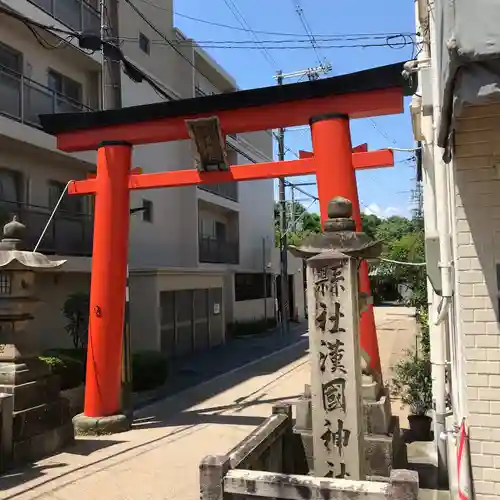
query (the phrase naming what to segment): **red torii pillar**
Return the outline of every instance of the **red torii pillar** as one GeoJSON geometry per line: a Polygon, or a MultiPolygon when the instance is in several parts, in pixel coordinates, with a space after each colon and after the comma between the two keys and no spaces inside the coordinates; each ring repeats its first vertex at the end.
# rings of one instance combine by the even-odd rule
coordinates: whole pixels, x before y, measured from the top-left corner
{"type": "MultiPolygon", "coordinates": [[[[356,175],[352,163],[352,154],[346,148],[346,144],[351,144],[351,139],[349,125],[349,119],[347,115],[328,115],[328,119],[316,118],[311,121],[312,138],[314,154],[300,151],[301,158],[317,156],[317,183],[322,225],[326,221],[328,201],[337,196],[343,197],[352,201],[353,215],[357,231],[362,231],[361,213],[357,187],[356,175]],[[327,156],[333,147],[338,153],[334,160],[327,156]],[[331,182],[330,176],[335,175],[335,182],[331,182]]],[[[360,341],[362,349],[369,359],[369,367],[381,376],[381,367],[373,307],[371,303],[360,318],[360,341]]],[[[371,294],[371,289],[367,262],[363,260],[359,268],[360,291],[371,294]]]]}

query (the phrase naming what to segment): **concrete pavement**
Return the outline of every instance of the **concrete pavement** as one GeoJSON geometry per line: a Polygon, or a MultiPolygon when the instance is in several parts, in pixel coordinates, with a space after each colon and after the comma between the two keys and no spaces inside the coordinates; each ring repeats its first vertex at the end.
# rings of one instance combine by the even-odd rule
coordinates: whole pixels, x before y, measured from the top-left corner
{"type": "MultiPolygon", "coordinates": [[[[76,445],[57,455],[40,461],[21,470],[11,472],[0,478],[0,500],[16,499],[21,500],[100,500],[103,496],[108,500],[148,499],[185,500],[198,498],[198,464],[206,454],[226,453],[269,415],[274,402],[286,400],[293,401],[302,393],[304,384],[309,382],[309,368],[307,364],[307,337],[294,344],[240,368],[234,368],[204,383],[194,386],[138,411],[133,431],[120,435],[78,438],[76,445]]],[[[412,311],[404,308],[376,308],[376,318],[385,379],[389,378],[389,366],[397,360],[403,349],[414,344],[415,330],[411,319],[412,311]]],[[[252,358],[259,358],[257,346],[252,358]]]]}
{"type": "Polygon", "coordinates": [[[35,500],[73,500],[81,498],[88,500],[100,499],[104,496],[106,500],[151,499],[194,499],[198,497],[198,463],[207,454],[227,452],[268,416],[275,401],[292,400],[298,397],[309,377],[306,354],[307,338],[300,342],[258,362],[221,376],[140,410],[132,431],[124,434],[94,438],[78,438],[76,445],[64,452],[36,463],[32,466],[8,474],[0,478],[0,499],[35,500]]]}

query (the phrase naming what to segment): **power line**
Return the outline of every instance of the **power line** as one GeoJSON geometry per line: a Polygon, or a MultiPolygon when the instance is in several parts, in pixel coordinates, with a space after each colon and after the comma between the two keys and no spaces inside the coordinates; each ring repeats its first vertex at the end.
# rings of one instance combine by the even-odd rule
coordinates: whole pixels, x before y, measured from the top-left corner
{"type": "MultiPolygon", "coordinates": [[[[286,45],[286,41],[269,41],[265,44],[260,42],[256,43],[251,41],[240,42],[236,41],[221,43],[214,41],[213,42],[201,43],[196,42],[190,43],[203,49],[221,49],[270,51],[289,50],[314,50],[313,47],[306,45],[307,42],[301,41],[286,45]]],[[[383,48],[390,48],[393,50],[399,50],[409,46],[413,46],[415,42],[409,38],[395,45],[386,41],[370,43],[357,43],[347,44],[323,43],[320,47],[323,49],[352,49],[363,48],[361,49],[382,47],[383,48]]],[[[187,44],[176,43],[169,40],[164,42],[160,40],[152,40],[151,44],[169,45],[175,50],[175,45],[185,46],[187,44]]],[[[121,39],[125,42],[130,43],[138,43],[138,39],[121,39]]]]}
{"type": "Polygon", "coordinates": [[[294,5],[295,10],[304,29],[309,39],[311,45],[317,57],[320,66],[322,66],[326,60],[324,57],[322,60],[316,40],[314,36],[307,20],[304,12],[300,3],[300,0],[291,0],[294,5]]]}
{"type": "Polygon", "coordinates": [[[277,65],[273,57],[269,52],[269,49],[266,48],[261,44],[257,35],[252,29],[241,12],[236,5],[233,0],[224,0],[224,2],[234,16],[243,28],[248,29],[254,39],[258,49],[259,49],[266,60],[274,70],[277,65]]]}
{"type": "Polygon", "coordinates": [[[144,22],[154,31],[161,37],[165,40],[165,42],[193,68],[197,72],[205,78],[210,82],[210,78],[206,75],[198,68],[194,65],[192,61],[184,55],[181,51],[176,48],[175,44],[170,41],[168,37],[155,26],[142,12],[131,0],[124,0],[144,22]]]}
{"type": "MultiPolygon", "coordinates": [[[[177,15],[177,16],[201,23],[229,29],[237,31],[251,32],[261,34],[283,36],[300,36],[299,34],[295,33],[278,32],[262,30],[256,30],[249,28],[240,27],[203,19],[181,13],[163,6],[161,6],[150,0],[138,0],[155,8],[177,15]]],[[[380,33],[364,33],[360,36],[366,36],[377,35],[380,33]]],[[[331,35],[315,34],[314,37],[327,36],[331,35]]],[[[388,35],[399,35],[399,33],[395,32],[393,33],[388,33],[388,35]]],[[[408,35],[413,36],[417,33],[406,33],[408,35]]],[[[342,33],[335,36],[343,37],[342,33]]]]}

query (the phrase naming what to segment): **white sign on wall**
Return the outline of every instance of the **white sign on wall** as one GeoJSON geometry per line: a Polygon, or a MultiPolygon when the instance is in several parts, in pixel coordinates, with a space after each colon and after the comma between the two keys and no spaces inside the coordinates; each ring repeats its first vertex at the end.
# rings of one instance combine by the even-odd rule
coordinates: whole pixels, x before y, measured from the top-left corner
{"type": "Polygon", "coordinates": [[[214,303],[214,311],[213,311],[215,315],[221,314],[220,313],[220,304],[218,303],[214,303]]]}

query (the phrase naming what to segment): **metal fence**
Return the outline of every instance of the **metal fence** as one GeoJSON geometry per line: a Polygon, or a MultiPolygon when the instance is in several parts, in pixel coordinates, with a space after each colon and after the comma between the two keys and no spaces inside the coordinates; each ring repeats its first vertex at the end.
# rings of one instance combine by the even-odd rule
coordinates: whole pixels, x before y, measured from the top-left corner
{"type": "MultiPolygon", "coordinates": [[[[57,211],[37,251],[47,254],[86,256],[92,256],[93,230],[93,216],[86,214],[72,214],[67,212],[57,211]]],[[[52,212],[50,208],[42,207],[20,203],[11,203],[0,200],[0,222],[2,226],[11,219],[13,215],[17,215],[19,221],[27,227],[24,243],[27,250],[32,250],[36,244],[52,212]]]]}
{"type": "Polygon", "coordinates": [[[201,185],[198,187],[201,189],[234,201],[238,201],[238,182],[228,182],[226,183],[217,183],[213,184],[201,185]]]}
{"type": "Polygon", "coordinates": [[[239,264],[239,244],[211,238],[204,237],[199,234],[199,261],[203,263],[232,264],[239,264]]]}
{"type": "Polygon", "coordinates": [[[40,128],[39,114],[88,111],[92,109],[61,94],[22,75],[0,66],[0,114],[6,115],[22,122],[40,128]]]}

